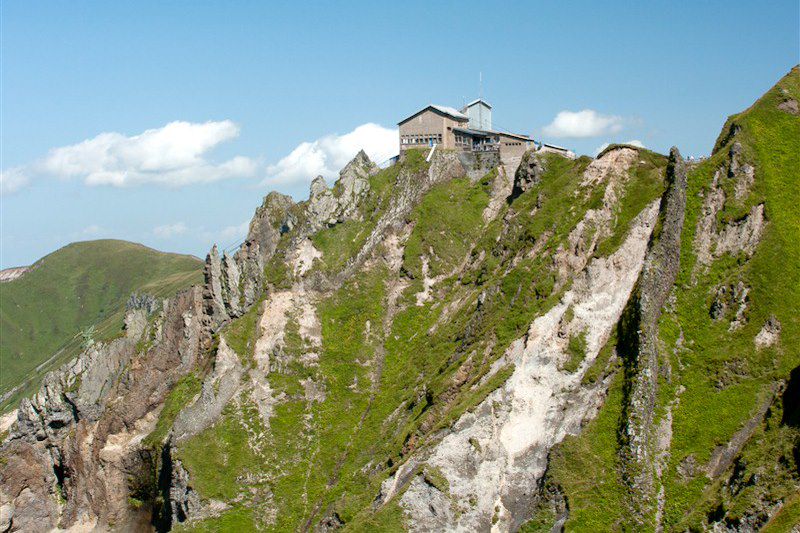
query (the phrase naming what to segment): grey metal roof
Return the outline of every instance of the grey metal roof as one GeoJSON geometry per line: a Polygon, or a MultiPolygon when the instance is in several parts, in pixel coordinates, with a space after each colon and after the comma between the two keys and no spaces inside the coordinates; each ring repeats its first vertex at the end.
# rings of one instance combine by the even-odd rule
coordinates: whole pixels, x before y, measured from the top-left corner
{"type": "Polygon", "coordinates": [[[531,137],[519,134],[504,132],[493,130],[478,130],[466,128],[453,128],[453,131],[456,131],[469,134],[475,136],[482,136],[486,137],[496,135],[501,135],[515,138],[527,141],[534,141],[531,137]]]}
{"type": "Polygon", "coordinates": [[[534,140],[530,137],[525,135],[520,134],[516,134],[508,132],[503,132],[495,131],[491,133],[494,133],[519,139],[528,141],[532,141],[534,140]]]}
{"type": "Polygon", "coordinates": [[[557,149],[567,151],[568,149],[564,147],[556,145],[550,143],[546,143],[542,142],[543,145],[548,147],[557,149]]]}
{"type": "Polygon", "coordinates": [[[478,103],[482,103],[486,105],[486,106],[491,109],[492,107],[493,106],[481,98],[478,98],[469,103],[464,106],[464,109],[468,108],[478,103]]]}
{"type": "Polygon", "coordinates": [[[491,136],[495,134],[495,132],[491,132],[466,128],[455,128],[454,126],[453,131],[464,133],[469,135],[483,137],[487,137],[491,136]]]}
{"type": "Polygon", "coordinates": [[[465,121],[469,120],[467,116],[463,114],[454,108],[447,106],[430,104],[398,122],[399,125],[407,121],[428,109],[432,109],[460,121],[465,121]]]}
{"type": "Polygon", "coordinates": [[[468,119],[468,117],[454,108],[453,107],[437,105],[432,104],[429,106],[438,110],[443,113],[453,116],[455,118],[464,119],[468,119]]]}

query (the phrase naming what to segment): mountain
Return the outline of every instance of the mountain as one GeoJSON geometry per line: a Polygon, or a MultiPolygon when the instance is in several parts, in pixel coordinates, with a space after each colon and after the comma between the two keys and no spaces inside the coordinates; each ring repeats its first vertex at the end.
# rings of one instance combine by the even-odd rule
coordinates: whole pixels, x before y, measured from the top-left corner
{"type": "Polygon", "coordinates": [[[35,390],[45,372],[75,356],[87,341],[82,332],[98,341],[119,334],[126,304],[131,294],[138,291],[161,298],[173,295],[177,290],[202,281],[202,262],[194,257],[160,252],[138,244],[116,240],[98,240],[70,244],[44,257],[13,280],[0,283],[0,299],[4,303],[0,309],[0,363],[3,370],[0,374],[0,393],[5,404],[15,388],[35,390]]]}
{"type": "Polygon", "coordinates": [[[800,215],[800,115],[800,70],[794,69],[749,109],[728,119],[709,159],[685,162],[676,148],[666,156],[633,146],[611,145],[594,159],[528,151],[520,161],[499,161],[486,154],[407,151],[397,164],[381,170],[361,152],[344,169],[331,189],[318,177],[306,202],[270,192],[254,215],[246,241],[232,257],[213,248],[206,260],[204,282],[154,306],[131,304],[123,337],[96,344],[46,378],[38,394],[22,401],[0,449],[4,531],[61,528],[176,531],[655,531],[787,531],[800,522],[800,215]]]}

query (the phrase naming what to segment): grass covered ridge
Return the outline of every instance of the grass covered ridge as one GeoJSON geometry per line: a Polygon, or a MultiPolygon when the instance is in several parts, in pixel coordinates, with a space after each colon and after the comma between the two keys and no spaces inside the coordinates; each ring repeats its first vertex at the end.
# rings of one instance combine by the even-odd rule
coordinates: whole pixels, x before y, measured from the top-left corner
{"type": "MultiPolygon", "coordinates": [[[[800,431],[796,420],[781,413],[799,408],[800,400],[772,394],[800,364],[800,218],[800,174],[800,118],[777,107],[788,99],[800,100],[800,73],[796,68],[748,110],[729,119],[711,158],[691,168],[688,181],[686,217],[681,246],[681,267],[671,302],[666,306],[660,322],[662,366],[656,424],[671,411],[672,438],[662,477],[665,501],[662,523],[666,531],[701,530],[719,519],[734,527],[749,516],[763,517],[772,504],[786,503],[766,529],[784,530],[797,514],[796,494],[800,488],[800,431]],[[715,172],[721,168],[726,201],[717,219],[719,226],[741,219],[755,205],[764,202],[767,226],[754,257],[723,255],[707,269],[697,269],[693,245],[704,196],[708,193],[715,172]],[[706,470],[714,450],[724,445],[770,400],[771,406],[728,470],[715,480],[707,479],[706,470]],[[715,321],[709,311],[717,287],[741,282],[749,288],[745,325],[731,331],[732,312],[715,321]],[[742,144],[742,160],[755,166],[755,182],[748,197],[735,200],[732,180],[726,177],[729,148],[735,140],[742,144]],[[779,345],[757,351],[753,339],[771,315],[782,323],[779,345]]],[[[571,510],[565,529],[572,531],[625,530],[627,522],[624,489],[619,471],[619,433],[623,425],[620,390],[621,376],[616,377],[600,414],[579,436],[566,439],[553,455],[549,482],[561,488],[571,510]]]]}
{"type": "Polygon", "coordinates": [[[28,273],[16,280],[0,284],[0,299],[3,303],[0,312],[0,394],[25,383],[24,391],[34,390],[43,374],[80,352],[83,339],[80,333],[94,326],[93,340],[102,340],[117,336],[121,330],[125,304],[132,292],[148,293],[159,298],[169,297],[179,290],[202,281],[203,262],[192,256],[164,253],[133,243],[115,240],[99,240],[71,244],[39,260],[28,273]],[[36,367],[49,360],[48,365],[36,372],[36,367]]]}
{"type": "MultiPolygon", "coordinates": [[[[185,444],[177,451],[202,497],[237,502],[224,516],[197,524],[198,530],[207,530],[229,515],[250,522],[252,527],[276,531],[302,529],[334,514],[351,531],[404,531],[404,516],[395,499],[377,511],[370,506],[382,484],[410,454],[435,442],[438,431],[450,425],[508,379],[515,367],[509,364],[483,379],[511,343],[523,335],[533,320],[557,302],[569,284],[558,282],[551,255],[566,242],[569,233],[602,196],[602,190],[574,195],[590,158],[573,161],[548,154],[542,182],[503,207],[490,223],[483,219],[496,170],[476,182],[462,177],[433,186],[408,215],[401,273],[390,272],[382,262],[370,261],[333,293],[315,293],[313,306],[321,324],[322,346],[309,346],[300,333],[299,316],[289,316],[281,345],[270,356],[269,382],[275,402],[268,428],[256,417],[252,400],[244,393],[226,409],[222,420],[185,444]],[[266,519],[255,513],[246,517],[242,510],[257,501],[276,511],[266,519]],[[423,255],[428,263],[427,277],[437,279],[427,298],[418,298],[423,291],[423,255]],[[405,288],[389,305],[389,287],[398,282],[405,288]],[[309,351],[318,355],[315,364],[307,364],[309,351]],[[306,391],[323,392],[310,398],[306,391]]],[[[324,257],[314,268],[336,276],[356,255],[391,202],[392,187],[401,172],[426,168],[412,157],[371,177],[371,190],[360,209],[360,219],[326,228],[310,237],[324,257]]],[[[613,253],[634,216],[661,193],[663,157],[652,154],[628,180],[605,248],[596,254],[613,253]]],[[[228,325],[221,333],[250,366],[257,314],[252,311],[228,325]]],[[[277,265],[268,266],[268,285],[281,290],[292,287],[277,265]]],[[[576,366],[586,352],[580,334],[573,342],[576,366]]],[[[423,472],[432,482],[444,486],[444,480],[433,471],[423,472]]]]}

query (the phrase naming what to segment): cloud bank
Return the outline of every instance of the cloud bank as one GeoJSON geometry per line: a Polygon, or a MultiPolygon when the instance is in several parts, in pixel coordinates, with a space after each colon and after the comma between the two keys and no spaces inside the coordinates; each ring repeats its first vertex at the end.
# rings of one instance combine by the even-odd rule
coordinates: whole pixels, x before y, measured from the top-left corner
{"type": "Polygon", "coordinates": [[[585,109],[575,112],[566,110],[558,113],[551,123],[543,128],[544,135],[553,137],[574,138],[584,138],[615,134],[623,129],[623,121],[622,117],[610,115],[603,115],[591,109],[585,109]]]}
{"type": "Polygon", "coordinates": [[[251,177],[257,172],[257,163],[250,158],[238,156],[217,165],[206,158],[208,152],[222,143],[238,137],[240,128],[230,120],[200,123],[176,121],[155,129],[149,129],[138,135],[128,136],[115,132],[106,132],[76,144],[52,149],[44,158],[30,165],[12,168],[2,173],[2,192],[7,193],[15,192],[30,182],[32,177],[52,177],[62,179],[79,179],[89,186],[106,185],[121,187],[152,183],[172,187],[178,187],[195,183],[204,183],[238,177],[251,177]]]}
{"type": "MultiPolygon", "coordinates": [[[[397,130],[370,123],[366,123],[343,135],[330,134],[310,142],[301,143],[282,159],[264,168],[254,159],[238,156],[217,164],[208,158],[209,152],[221,144],[239,137],[239,127],[229,120],[200,123],[177,121],[131,136],[115,132],[106,132],[76,144],[51,149],[46,156],[31,164],[7,169],[0,174],[0,191],[3,195],[14,193],[38,178],[53,178],[65,180],[80,180],[88,186],[104,186],[124,187],[148,184],[176,187],[235,178],[250,178],[267,175],[261,185],[276,186],[309,182],[319,174],[331,180],[362,148],[373,161],[379,163],[397,154],[399,150],[397,130]]],[[[158,228],[157,235],[163,236],[171,231],[166,226],[158,228]]]]}
{"type": "Polygon", "coordinates": [[[341,170],[362,148],[372,160],[379,163],[397,154],[399,150],[398,134],[396,129],[389,129],[373,123],[366,123],[343,135],[328,135],[311,142],[303,142],[276,163],[267,167],[267,177],[262,184],[269,185],[294,184],[311,181],[316,175],[321,175],[328,179],[335,178],[341,170]]]}
{"type": "Polygon", "coordinates": [[[155,236],[161,239],[167,239],[182,235],[186,233],[188,229],[187,225],[183,222],[177,222],[177,223],[161,225],[152,229],[155,236]]]}
{"type": "Polygon", "coordinates": [[[0,194],[5,195],[11,194],[19,190],[28,185],[30,181],[29,176],[26,175],[22,167],[15,167],[10,169],[0,172],[0,194]]]}

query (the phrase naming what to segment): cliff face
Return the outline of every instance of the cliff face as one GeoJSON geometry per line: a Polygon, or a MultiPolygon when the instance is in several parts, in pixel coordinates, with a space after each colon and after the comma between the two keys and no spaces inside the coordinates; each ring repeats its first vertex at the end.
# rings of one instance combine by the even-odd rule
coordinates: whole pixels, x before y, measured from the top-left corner
{"type": "Polygon", "coordinates": [[[380,171],[362,152],[347,166],[331,189],[318,177],[305,203],[272,192],[255,214],[246,240],[232,256],[213,249],[206,260],[205,283],[159,303],[132,298],[123,337],[95,346],[48,378],[38,395],[23,402],[1,448],[2,531],[48,530],[54,528],[141,530],[355,530],[471,531],[751,529],[793,520],[799,503],[797,392],[799,260],[778,274],[767,267],[779,257],[798,259],[798,215],[785,186],[797,164],[800,120],[789,103],[800,96],[796,70],[748,111],[731,119],[712,158],[698,165],[684,162],[675,148],[668,158],[642,149],[612,147],[595,159],[568,160],[553,154],[526,154],[517,169],[438,150],[429,164],[414,150],[395,166],[380,171]]]}

